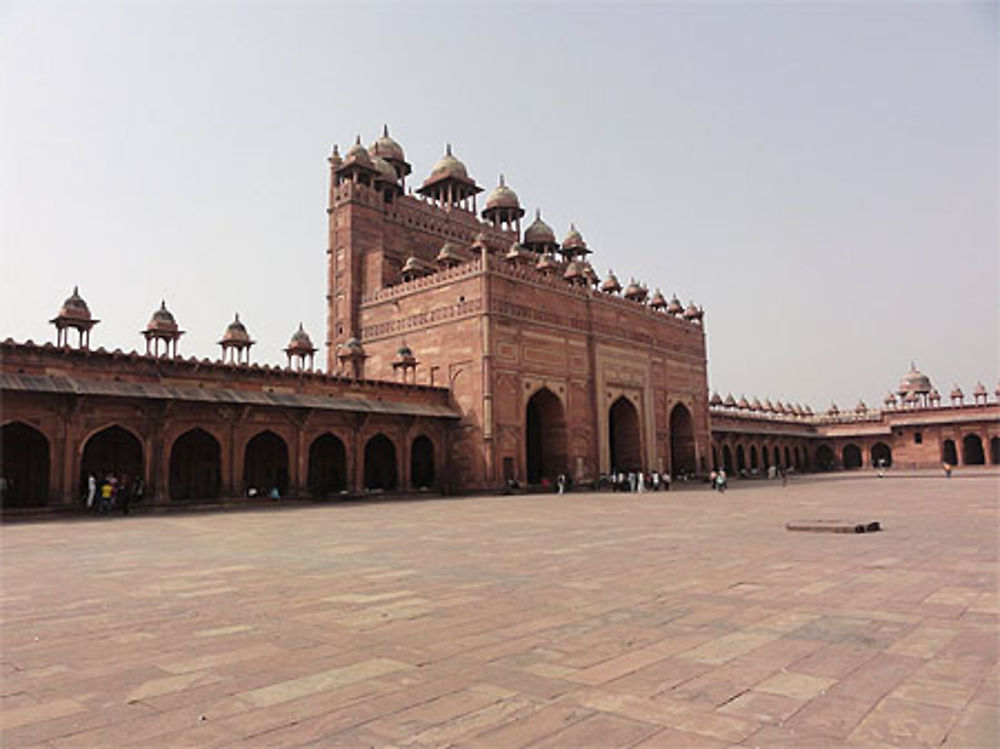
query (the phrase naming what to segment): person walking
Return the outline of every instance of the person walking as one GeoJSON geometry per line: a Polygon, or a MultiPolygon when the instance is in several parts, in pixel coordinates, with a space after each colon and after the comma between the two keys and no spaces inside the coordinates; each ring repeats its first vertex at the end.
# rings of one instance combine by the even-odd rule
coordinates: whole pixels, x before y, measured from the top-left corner
{"type": "Polygon", "coordinates": [[[557,480],[558,494],[561,495],[565,493],[566,483],[566,478],[565,474],[561,473],[557,475],[557,480]]]}
{"type": "Polygon", "coordinates": [[[95,500],[97,496],[97,481],[93,472],[90,472],[88,476],[87,483],[86,508],[89,512],[93,509],[95,500]]]}

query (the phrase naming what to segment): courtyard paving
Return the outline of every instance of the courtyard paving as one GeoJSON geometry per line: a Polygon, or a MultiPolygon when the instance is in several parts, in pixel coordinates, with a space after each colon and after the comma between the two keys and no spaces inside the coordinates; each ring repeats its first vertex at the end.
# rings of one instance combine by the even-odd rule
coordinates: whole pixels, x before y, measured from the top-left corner
{"type": "Polygon", "coordinates": [[[739,482],[723,496],[696,485],[657,495],[582,494],[395,501],[15,524],[2,527],[2,649],[0,743],[5,747],[319,747],[332,746],[581,747],[994,747],[998,745],[998,476],[795,479],[785,488],[772,481],[739,482]],[[880,520],[884,533],[845,535],[787,532],[784,521],[811,518],[880,520]]]}

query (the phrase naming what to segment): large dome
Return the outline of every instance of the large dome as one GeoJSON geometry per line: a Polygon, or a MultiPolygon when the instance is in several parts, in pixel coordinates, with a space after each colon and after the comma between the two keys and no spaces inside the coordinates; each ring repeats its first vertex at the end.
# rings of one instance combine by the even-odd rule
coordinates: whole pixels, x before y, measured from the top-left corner
{"type": "Polygon", "coordinates": [[[915,364],[911,363],[910,369],[901,379],[898,391],[899,395],[904,395],[908,393],[923,394],[929,394],[933,388],[932,384],[928,376],[917,370],[915,364]]]}
{"type": "Polygon", "coordinates": [[[362,165],[372,169],[372,162],[367,150],[364,147],[361,142],[360,136],[358,136],[354,145],[346,152],[344,160],[345,165],[354,163],[362,165]]]}
{"type": "Polygon", "coordinates": [[[505,184],[503,176],[501,174],[499,185],[488,195],[484,209],[488,210],[496,208],[507,208],[520,209],[519,200],[515,192],[505,184]]]}
{"type": "Polygon", "coordinates": [[[68,318],[76,320],[87,321],[91,320],[91,313],[87,304],[83,298],[78,294],[78,287],[74,287],[73,292],[64,302],[59,312],[58,316],[64,318],[68,318]]]}
{"type": "Polygon", "coordinates": [[[524,243],[529,245],[536,244],[555,244],[556,242],[554,233],[551,227],[542,220],[540,216],[540,211],[536,209],[536,215],[534,221],[527,228],[524,233],[524,243]]]}
{"type": "Polygon", "coordinates": [[[165,300],[161,300],[161,307],[154,312],[147,326],[147,331],[170,332],[176,332],[178,328],[177,324],[173,315],[165,306],[165,300]]]}
{"type": "Polygon", "coordinates": [[[374,142],[369,151],[372,156],[376,155],[384,159],[391,160],[405,161],[404,152],[400,144],[390,137],[387,125],[384,124],[383,135],[374,142]]]}
{"type": "Polygon", "coordinates": [[[223,337],[223,341],[241,343],[246,343],[250,341],[249,335],[244,324],[241,321],[237,312],[233,322],[228,325],[223,337]]]}
{"type": "Polygon", "coordinates": [[[449,143],[446,148],[446,153],[434,166],[428,181],[441,179],[448,177],[469,181],[469,177],[465,165],[452,154],[451,147],[449,143]]]}

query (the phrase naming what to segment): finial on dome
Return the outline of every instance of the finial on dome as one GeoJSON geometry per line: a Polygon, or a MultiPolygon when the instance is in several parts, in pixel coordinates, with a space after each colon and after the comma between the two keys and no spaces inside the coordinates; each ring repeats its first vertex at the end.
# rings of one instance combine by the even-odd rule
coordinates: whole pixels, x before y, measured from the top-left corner
{"type": "Polygon", "coordinates": [[[383,137],[389,137],[389,132],[387,124],[383,124],[383,137]]]}
{"type": "Polygon", "coordinates": [[[78,286],[76,285],[74,285],[73,294],[74,296],[78,296],[78,286]]]}
{"type": "Polygon", "coordinates": [[[504,185],[505,187],[505,181],[502,172],[499,176],[499,186],[503,187],[504,185]]]}
{"type": "Polygon", "coordinates": [[[361,145],[362,143],[360,134],[359,133],[356,137],[355,145],[361,145]]]}
{"type": "Polygon", "coordinates": [[[446,155],[451,156],[452,154],[452,147],[450,143],[446,143],[446,155]]]}
{"type": "Polygon", "coordinates": [[[161,307],[160,309],[165,311],[166,310],[165,299],[161,299],[161,307]]]}
{"type": "Polygon", "coordinates": [[[540,219],[540,208],[536,208],[535,217],[536,221],[540,219]]]}

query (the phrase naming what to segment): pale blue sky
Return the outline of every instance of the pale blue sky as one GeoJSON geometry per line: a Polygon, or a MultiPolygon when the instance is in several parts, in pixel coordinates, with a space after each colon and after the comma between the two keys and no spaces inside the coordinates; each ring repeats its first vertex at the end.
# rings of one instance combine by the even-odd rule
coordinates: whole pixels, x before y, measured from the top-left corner
{"type": "Polygon", "coordinates": [[[320,345],[324,334],[327,156],[333,143],[371,142],[386,121],[414,167],[411,185],[423,180],[447,141],[487,190],[502,171],[530,213],[536,206],[561,237],[573,220],[595,250],[594,265],[705,305],[711,388],[825,406],[878,402],[914,359],[943,392],[958,381],[968,392],[980,378],[993,390],[1000,370],[998,213],[997,8],[996,3],[745,3],[541,4],[118,2],[15,2],[0,3],[0,84],[2,153],[0,338],[55,340],[48,321],[76,283],[99,319],[92,344],[130,350],[162,296],[187,332],[180,351],[216,358],[218,339],[237,309],[257,341],[256,361],[277,363],[300,320],[320,345]]]}

